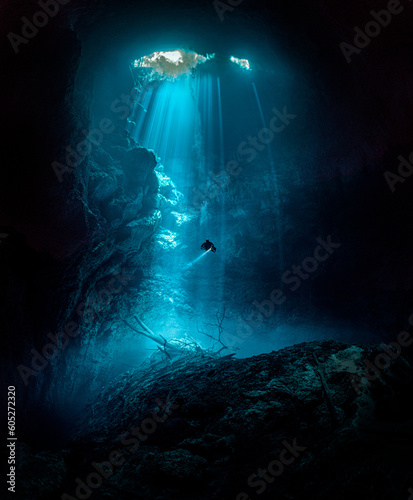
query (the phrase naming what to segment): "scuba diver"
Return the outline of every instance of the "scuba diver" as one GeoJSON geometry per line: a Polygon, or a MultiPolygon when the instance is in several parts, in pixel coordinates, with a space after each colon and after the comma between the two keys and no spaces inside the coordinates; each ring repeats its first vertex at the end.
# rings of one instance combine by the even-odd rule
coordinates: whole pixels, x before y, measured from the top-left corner
{"type": "Polygon", "coordinates": [[[211,250],[214,254],[216,251],[216,247],[212,244],[214,243],[210,242],[207,238],[206,242],[205,242],[201,245],[201,249],[205,250],[206,251],[211,250]]]}

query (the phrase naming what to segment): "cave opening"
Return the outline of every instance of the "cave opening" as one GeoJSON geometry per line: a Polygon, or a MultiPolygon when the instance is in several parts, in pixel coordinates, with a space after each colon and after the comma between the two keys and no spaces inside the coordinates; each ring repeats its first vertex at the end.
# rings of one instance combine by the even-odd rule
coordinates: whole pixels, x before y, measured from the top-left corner
{"type": "MultiPolygon", "coordinates": [[[[154,151],[158,158],[156,173],[161,186],[173,181],[175,199],[168,201],[169,214],[165,209],[150,264],[157,272],[148,280],[150,292],[161,297],[163,312],[152,319],[151,325],[168,340],[189,335],[205,346],[207,339],[202,337],[201,322],[210,321],[218,314],[225,314],[227,345],[229,352],[239,351],[239,346],[234,345],[235,336],[228,331],[243,330],[239,312],[229,311],[237,301],[231,296],[232,280],[226,273],[239,229],[232,230],[233,226],[227,219],[228,206],[226,200],[231,177],[236,175],[245,155],[244,144],[236,144],[234,128],[242,116],[265,126],[264,114],[253,76],[244,72],[251,69],[249,60],[215,54],[205,56],[181,50],[158,51],[134,60],[131,67],[134,84],[125,130],[133,144],[154,151]],[[198,246],[206,234],[219,244],[220,250],[209,262],[203,261],[204,268],[193,269],[204,255],[198,246]],[[166,292],[160,279],[174,284],[166,292]],[[228,142],[236,145],[231,152],[228,142]],[[233,302],[229,308],[226,302],[233,302]]],[[[271,136],[264,136],[256,151],[262,155],[262,162],[270,158],[273,171],[274,166],[269,145],[274,138],[274,132],[266,128],[271,136]]],[[[147,309],[144,315],[153,316],[147,309]]],[[[281,248],[281,239],[276,244],[281,248]]]]}
{"type": "MultiPolygon", "coordinates": [[[[362,2],[244,2],[228,1],[224,12],[209,0],[152,3],[133,0],[17,2],[3,1],[2,20],[7,29],[0,41],[5,50],[2,104],[7,125],[1,137],[3,161],[0,186],[0,308],[2,315],[2,399],[16,385],[19,473],[22,500],[74,498],[79,477],[83,481],[117,450],[125,454],[125,463],[114,466],[113,478],[104,478],[95,495],[109,498],[188,499],[253,498],[250,475],[271,463],[295,442],[307,450],[275,480],[265,485],[270,495],[295,498],[348,498],[385,492],[388,498],[401,498],[409,486],[407,468],[410,441],[399,439],[410,431],[408,404],[411,387],[412,274],[411,265],[413,216],[410,173],[412,124],[411,23],[407,4],[364,48],[346,56],[340,47],[364,36],[354,29],[369,14],[362,2]],[[340,487],[324,477],[339,477],[340,487]],[[349,463],[350,473],[335,464],[349,463]]],[[[368,26],[391,15],[383,11],[368,26]]]]}

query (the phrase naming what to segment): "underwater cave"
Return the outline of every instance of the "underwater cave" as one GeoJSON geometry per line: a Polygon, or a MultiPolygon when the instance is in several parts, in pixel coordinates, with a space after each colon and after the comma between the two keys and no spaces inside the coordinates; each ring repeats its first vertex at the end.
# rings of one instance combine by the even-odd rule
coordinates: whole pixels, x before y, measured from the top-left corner
{"type": "Polygon", "coordinates": [[[34,500],[112,499],[121,500],[254,500],[258,498],[340,500],[413,498],[411,390],[413,378],[413,179],[413,71],[412,6],[405,1],[373,2],[234,0],[185,0],[149,2],[142,0],[1,0],[2,106],[0,198],[1,418],[6,456],[1,497],[34,500]]]}

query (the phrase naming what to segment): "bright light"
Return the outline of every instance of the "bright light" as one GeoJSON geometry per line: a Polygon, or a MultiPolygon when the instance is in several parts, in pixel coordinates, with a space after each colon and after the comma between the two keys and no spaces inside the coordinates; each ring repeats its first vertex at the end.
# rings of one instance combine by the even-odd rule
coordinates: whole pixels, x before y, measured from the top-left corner
{"type": "Polygon", "coordinates": [[[194,260],[186,265],[182,270],[182,271],[186,271],[187,270],[191,267],[197,262],[207,255],[210,251],[212,249],[208,249],[208,250],[204,252],[198,257],[194,260]]]}
{"type": "Polygon", "coordinates": [[[165,52],[159,52],[160,56],[158,57],[162,56],[166,58],[168,60],[178,65],[178,63],[183,61],[182,55],[180,51],[176,50],[177,51],[165,52]]]}
{"type": "Polygon", "coordinates": [[[251,70],[250,64],[248,60],[246,59],[239,59],[233,56],[230,57],[231,62],[232,62],[236,64],[242,68],[246,70],[251,70]]]}
{"type": "Polygon", "coordinates": [[[134,68],[144,67],[151,68],[158,73],[164,76],[176,78],[178,76],[189,73],[193,69],[199,64],[214,58],[215,54],[203,56],[194,52],[187,52],[181,49],[170,51],[159,51],[135,60],[133,64],[134,68]]]}
{"type": "Polygon", "coordinates": [[[157,61],[161,58],[165,58],[166,61],[173,63],[177,65],[181,62],[183,62],[183,57],[181,51],[176,50],[174,51],[170,51],[166,52],[164,51],[156,52],[149,56],[142,58],[144,59],[143,66],[151,67],[152,64],[157,61]]]}

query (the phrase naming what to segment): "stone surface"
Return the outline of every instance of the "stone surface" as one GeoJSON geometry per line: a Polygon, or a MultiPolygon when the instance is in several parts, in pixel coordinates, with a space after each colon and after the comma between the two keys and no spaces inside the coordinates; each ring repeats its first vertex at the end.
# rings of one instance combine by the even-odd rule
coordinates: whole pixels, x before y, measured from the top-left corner
{"type": "Polygon", "coordinates": [[[51,454],[48,462],[43,463],[41,477],[37,468],[45,455],[34,452],[22,454],[22,465],[33,500],[47,498],[42,491],[55,491],[54,498],[63,492],[73,495],[76,476],[85,481],[93,469],[92,463],[106,461],[113,450],[121,452],[124,460],[93,494],[95,498],[140,499],[235,499],[241,491],[255,498],[260,485],[248,486],[248,478],[282,456],[291,463],[275,478],[270,475],[262,498],[304,499],[309,498],[347,500],[351,498],[403,498],[413,478],[411,469],[412,423],[408,402],[412,384],[412,369],[406,352],[358,394],[351,383],[350,373],[362,375],[365,359],[373,360],[382,351],[377,347],[363,347],[327,341],[297,345],[275,352],[238,360],[225,358],[216,360],[194,357],[183,358],[158,371],[151,369],[146,374],[139,370],[127,372],[107,386],[85,412],[82,424],[64,450],[51,454]],[[316,367],[314,354],[319,361],[338,420],[335,426],[316,367]],[[281,455],[286,443],[298,447],[293,462],[291,454],[281,455]],[[138,439],[131,434],[134,427],[143,429],[138,439]],[[161,422],[148,421],[156,410],[161,422]]]}

